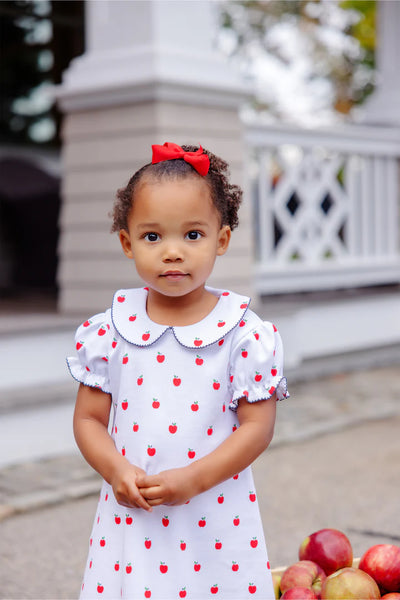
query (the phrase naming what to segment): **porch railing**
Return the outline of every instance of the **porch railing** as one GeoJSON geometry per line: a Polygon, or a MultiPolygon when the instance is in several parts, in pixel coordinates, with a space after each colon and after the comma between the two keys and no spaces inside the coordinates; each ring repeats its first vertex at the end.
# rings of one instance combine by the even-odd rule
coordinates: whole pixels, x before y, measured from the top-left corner
{"type": "Polygon", "coordinates": [[[400,282],[399,162],[400,156],[400,132],[394,129],[351,125],[342,128],[319,130],[306,130],[290,127],[253,124],[246,127],[248,190],[254,201],[256,244],[255,285],[261,294],[281,293],[298,291],[335,289],[396,283],[400,282]]]}

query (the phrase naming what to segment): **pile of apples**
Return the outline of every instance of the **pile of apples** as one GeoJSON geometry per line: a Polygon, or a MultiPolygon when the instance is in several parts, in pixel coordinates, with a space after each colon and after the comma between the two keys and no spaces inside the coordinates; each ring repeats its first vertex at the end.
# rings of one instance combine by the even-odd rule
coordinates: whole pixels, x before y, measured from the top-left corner
{"type": "Polygon", "coordinates": [[[308,536],[301,544],[299,550],[299,561],[286,568],[281,574],[273,573],[274,590],[276,599],[287,600],[373,600],[381,598],[385,600],[400,600],[400,546],[388,544],[378,544],[371,547],[365,552],[359,561],[358,568],[356,566],[357,561],[353,561],[353,551],[350,541],[344,533],[335,529],[321,529],[308,536]]]}

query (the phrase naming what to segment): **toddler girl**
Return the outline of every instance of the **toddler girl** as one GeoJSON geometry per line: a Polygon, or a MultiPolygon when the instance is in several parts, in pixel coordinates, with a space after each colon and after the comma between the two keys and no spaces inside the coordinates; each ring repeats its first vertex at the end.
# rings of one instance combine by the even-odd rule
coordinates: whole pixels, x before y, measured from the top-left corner
{"type": "Polygon", "coordinates": [[[111,308],[84,322],[76,332],[77,357],[67,359],[72,376],[80,382],[74,418],[74,434],[82,454],[104,479],[90,542],[81,598],[173,600],[179,598],[204,600],[210,598],[243,600],[247,598],[274,599],[273,587],[250,465],[268,446],[273,435],[277,399],[287,396],[285,379],[282,374],[282,344],[273,324],[261,321],[249,308],[250,298],[225,290],[213,289],[205,285],[217,258],[227,251],[232,230],[236,227],[242,191],[227,180],[227,163],[201,148],[168,143],[153,147],[152,163],[141,168],[117,195],[113,216],[113,230],[118,232],[124,255],[133,260],[146,288],[117,290],[111,308]]]}

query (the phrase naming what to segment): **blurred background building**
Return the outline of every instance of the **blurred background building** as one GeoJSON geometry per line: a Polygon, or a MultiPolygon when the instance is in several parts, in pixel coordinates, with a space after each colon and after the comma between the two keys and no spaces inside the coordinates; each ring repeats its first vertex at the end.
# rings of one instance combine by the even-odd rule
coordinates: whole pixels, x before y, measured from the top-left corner
{"type": "Polygon", "coordinates": [[[217,265],[211,283],[253,295],[254,308],[264,317],[276,321],[284,336],[288,371],[300,377],[400,361],[400,248],[399,241],[400,75],[399,2],[249,1],[220,2],[205,0],[88,1],[17,0],[0,2],[3,84],[0,149],[0,309],[40,310],[80,318],[109,307],[114,289],[140,285],[129,261],[124,261],[117,239],[109,234],[109,213],[116,189],[126,183],[133,171],[149,160],[150,144],[168,141],[200,143],[229,161],[233,180],[245,186],[245,201],[230,252],[217,265]]]}

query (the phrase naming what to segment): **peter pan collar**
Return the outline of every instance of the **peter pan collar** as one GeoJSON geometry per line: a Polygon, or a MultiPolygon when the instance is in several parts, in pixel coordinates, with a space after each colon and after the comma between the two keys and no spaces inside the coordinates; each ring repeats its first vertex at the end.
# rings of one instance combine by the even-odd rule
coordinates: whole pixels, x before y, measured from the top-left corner
{"type": "Polygon", "coordinates": [[[192,325],[171,327],[153,322],[148,316],[146,310],[147,288],[127,289],[118,290],[114,295],[111,312],[113,324],[118,333],[127,341],[141,347],[149,346],[156,342],[167,330],[171,329],[180,344],[189,348],[202,348],[221,341],[228,332],[244,321],[244,317],[250,302],[250,298],[230,291],[206,287],[207,291],[211,292],[219,298],[218,302],[212,311],[201,321],[192,325]]]}

